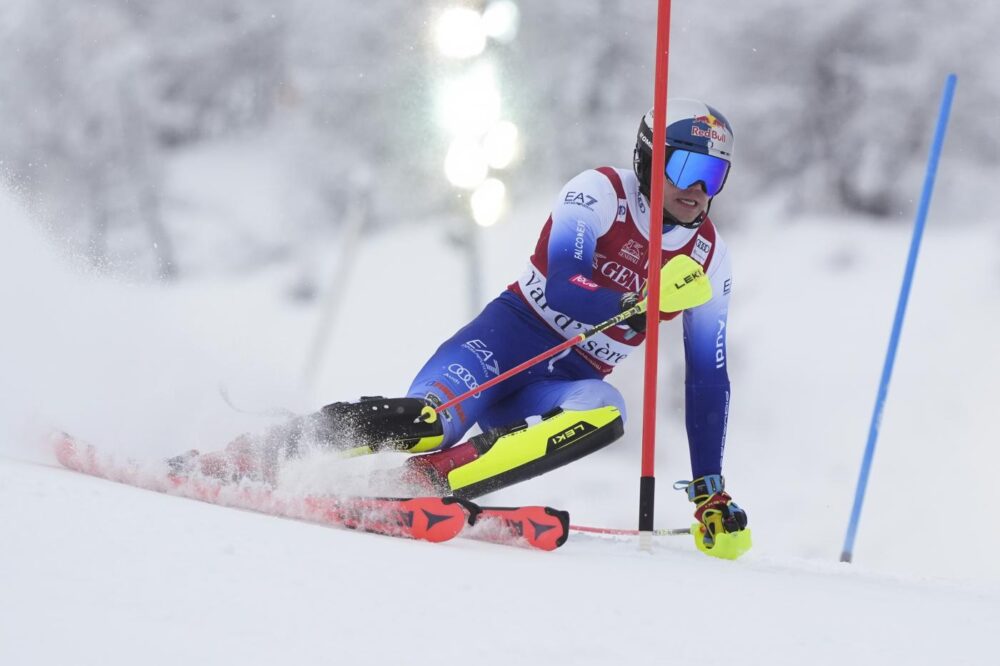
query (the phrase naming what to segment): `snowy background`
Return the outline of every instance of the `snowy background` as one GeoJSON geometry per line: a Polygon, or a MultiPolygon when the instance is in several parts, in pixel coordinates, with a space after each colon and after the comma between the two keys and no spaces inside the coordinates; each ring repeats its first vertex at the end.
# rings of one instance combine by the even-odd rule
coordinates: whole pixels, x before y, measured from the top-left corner
{"type": "MultiPolygon", "coordinates": [[[[512,41],[491,40],[476,62],[493,67],[501,119],[517,124],[519,149],[509,166],[489,172],[506,185],[506,204],[495,226],[473,225],[467,190],[450,185],[443,166],[452,136],[440,109],[446,84],[472,64],[439,55],[432,34],[444,2],[172,2],[3,0],[0,11],[0,487],[0,663],[432,663],[474,656],[481,663],[683,661],[712,650],[752,663],[983,662],[1000,605],[1000,537],[990,521],[998,454],[993,412],[999,372],[1000,200],[993,186],[1000,174],[998,7],[985,3],[892,2],[796,8],[771,0],[721,5],[674,2],[671,94],[704,98],[726,112],[737,132],[736,167],[712,214],[733,249],[737,279],[731,316],[732,410],[725,471],[735,497],[750,513],[755,549],[737,564],[706,559],[681,540],[662,541],[650,557],[630,543],[577,537],[555,554],[538,554],[466,542],[437,547],[313,527],[153,495],[58,470],[42,440],[53,426],[138,458],[220,447],[234,435],[275,423],[279,409],[305,413],[329,401],[403,392],[428,354],[521,270],[560,184],[583,168],[629,164],[637,120],[651,102],[654,2],[521,2],[519,29],[512,41]],[[852,566],[837,564],[903,267],[941,86],[949,70],[960,75],[956,101],[852,566]],[[220,396],[220,385],[246,413],[233,410],[220,396]],[[426,646],[428,633],[445,635],[442,646],[426,646]]],[[[582,462],[490,497],[496,503],[545,503],[570,510],[575,522],[632,528],[637,505],[640,427],[634,418],[624,440],[582,462]]],[[[668,483],[688,476],[678,330],[667,326],[662,368],[657,523],[686,526],[691,507],[668,483]]],[[[292,488],[335,490],[340,464],[313,460],[288,470],[282,482],[292,488]]],[[[638,415],[642,363],[636,358],[612,377],[638,415]]]]}

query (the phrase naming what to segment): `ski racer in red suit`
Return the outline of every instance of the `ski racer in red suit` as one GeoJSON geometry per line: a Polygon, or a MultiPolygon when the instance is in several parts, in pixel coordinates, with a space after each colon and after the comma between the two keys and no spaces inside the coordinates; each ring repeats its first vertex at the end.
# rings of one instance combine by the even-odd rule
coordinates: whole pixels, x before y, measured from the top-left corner
{"type": "Polygon", "coordinates": [[[650,212],[653,110],[641,119],[631,170],[603,167],[587,170],[570,180],[560,191],[524,272],[473,320],[440,346],[417,374],[406,398],[363,398],[357,402],[336,403],[269,433],[266,461],[251,466],[240,452],[259,447],[259,441],[247,437],[230,445],[223,467],[270,476],[281,458],[296,455],[303,441],[356,454],[392,449],[422,454],[408,460],[400,475],[414,490],[472,498],[562,466],[613,442],[622,435],[626,416],[622,394],[604,379],[644,341],[646,318],[641,314],[438,414],[434,407],[630,308],[643,298],[648,267],[648,225],[663,225],[662,263],[683,253],[702,265],[713,289],[711,300],[682,314],[686,365],[686,422],[693,480],[685,485],[696,518],[712,531],[738,532],[746,528],[747,516],[726,491],[722,470],[730,396],[727,368],[727,316],[733,281],[728,248],[707,214],[713,199],[722,189],[729,172],[734,140],[731,125],[719,111],[696,100],[670,99],[668,108],[663,211],[650,212]],[[475,424],[482,432],[462,441],[475,424]]]}

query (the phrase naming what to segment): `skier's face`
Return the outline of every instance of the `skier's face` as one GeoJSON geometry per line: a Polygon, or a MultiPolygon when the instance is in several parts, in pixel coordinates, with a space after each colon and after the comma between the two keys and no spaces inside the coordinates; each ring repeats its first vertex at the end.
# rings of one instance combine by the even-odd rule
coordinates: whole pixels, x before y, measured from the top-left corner
{"type": "Polygon", "coordinates": [[[699,182],[685,189],[680,189],[673,185],[668,179],[664,178],[663,183],[663,206],[665,210],[682,223],[688,223],[692,222],[707,209],[710,199],[699,182]]]}

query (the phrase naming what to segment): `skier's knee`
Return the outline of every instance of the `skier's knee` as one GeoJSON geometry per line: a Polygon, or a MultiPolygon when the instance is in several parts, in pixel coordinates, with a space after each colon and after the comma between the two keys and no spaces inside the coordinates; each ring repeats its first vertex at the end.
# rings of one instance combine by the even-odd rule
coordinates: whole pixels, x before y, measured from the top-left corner
{"type": "Polygon", "coordinates": [[[620,414],[623,422],[627,419],[624,398],[620,392],[612,385],[602,380],[596,379],[586,379],[575,382],[573,388],[561,401],[560,407],[566,410],[583,411],[608,406],[614,406],[620,414]]]}
{"type": "Polygon", "coordinates": [[[586,410],[555,409],[537,421],[533,419],[506,429],[488,431],[471,439],[469,443],[475,450],[472,461],[467,461],[447,473],[447,485],[453,494],[465,497],[475,497],[534,477],[579,459],[604,447],[621,437],[623,433],[623,422],[618,408],[613,405],[606,405],[586,410]]]}

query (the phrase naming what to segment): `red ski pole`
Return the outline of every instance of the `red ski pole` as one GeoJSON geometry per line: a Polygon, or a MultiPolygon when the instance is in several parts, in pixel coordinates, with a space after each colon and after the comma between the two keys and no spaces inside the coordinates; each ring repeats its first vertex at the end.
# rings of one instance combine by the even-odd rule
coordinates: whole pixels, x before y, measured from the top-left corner
{"type": "Polygon", "coordinates": [[[621,323],[633,316],[645,312],[646,304],[645,299],[631,308],[597,325],[530,359],[468,391],[451,399],[437,407],[436,411],[440,413],[472,396],[492,387],[529,368],[579,343],[596,334],[621,323]]]}
{"type": "MultiPolygon", "coordinates": [[[[711,297],[711,286],[700,265],[686,255],[678,255],[670,260],[660,271],[661,279],[666,285],[660,292],[660,312],[674,312],[694,307],[708,301],[711,297]]],[[[451,399],[437,407],[435,411],[439,413],[514,376],[527,369],[599,333],[624,322],[631,317],[646,312],[648,300],[644,299],[633,307],[573,337],[466,392],[451,399]]]]}

